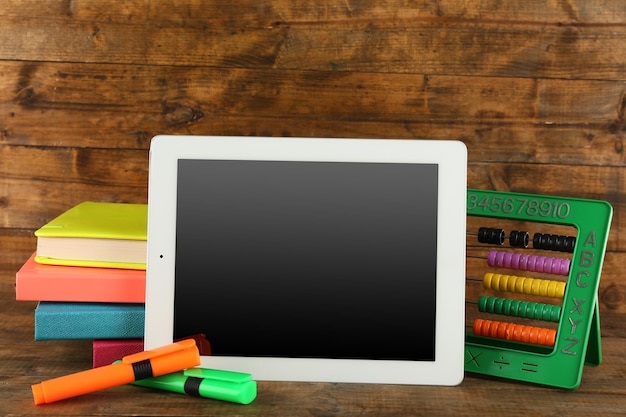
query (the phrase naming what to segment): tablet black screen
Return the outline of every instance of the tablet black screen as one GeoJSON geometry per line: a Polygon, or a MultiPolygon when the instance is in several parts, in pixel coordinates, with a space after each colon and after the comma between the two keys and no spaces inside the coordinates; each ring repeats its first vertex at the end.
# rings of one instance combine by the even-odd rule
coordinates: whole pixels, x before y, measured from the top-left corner
{"type": "Polygon", "coordinates": [[[174,338],[205,332],[215,355],[323,358],[385,359],[434,361],[435,351],[438,166],[433,164],[196,160],[179,160],[178,172],[174,338]]]}

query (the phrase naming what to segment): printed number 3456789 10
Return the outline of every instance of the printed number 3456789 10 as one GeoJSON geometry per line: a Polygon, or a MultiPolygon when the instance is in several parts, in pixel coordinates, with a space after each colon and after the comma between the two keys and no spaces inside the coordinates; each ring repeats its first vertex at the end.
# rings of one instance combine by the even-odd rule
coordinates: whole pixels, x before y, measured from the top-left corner
{"type": "Polygon", "coordinates": [[[468,193],[467,211],[480,210],[485,212],[524,215],[532,217],[537,216],[545,218],[554,218],[565,219],[569,216],[571,208],[567,202],[556,201],[547,199],[540,199],[516,197],[506,197],[495,195],[487,195],[480,198],[477,194],[468,193]]]}

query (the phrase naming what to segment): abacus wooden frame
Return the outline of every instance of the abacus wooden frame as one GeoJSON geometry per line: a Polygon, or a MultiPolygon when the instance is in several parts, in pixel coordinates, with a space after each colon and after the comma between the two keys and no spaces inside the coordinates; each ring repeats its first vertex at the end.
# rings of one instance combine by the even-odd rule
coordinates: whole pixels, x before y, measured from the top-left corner
{"type": "Polygon", "coordinates": [[[498,340],[476,336],[469,330],[466,335],[465,354],[465,371],[563,388],[573,389],[580,386],[584,364],[598,365],[601,361],[599,318],[597,294],[612,215],[612,206],[604,201],[588,200],[529,194],[468,189],[467,215],[573,226],[578,232],[563,300],[562,315],[558,324],[555,348],[547,348],[515,342],[498,340]]]}

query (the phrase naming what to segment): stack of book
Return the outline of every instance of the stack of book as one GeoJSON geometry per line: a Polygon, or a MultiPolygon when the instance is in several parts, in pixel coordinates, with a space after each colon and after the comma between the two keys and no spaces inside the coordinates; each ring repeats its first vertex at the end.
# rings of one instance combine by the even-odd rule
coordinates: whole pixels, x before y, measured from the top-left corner
{"type": "Polygon", "coordinates": [[[144,334],[147,231],[147,205],[97,202],[84,202],[68,210],[36,231],[37,249],[16,274],[16,300],[36,301],[34,339],[41,340],[93,339],[94,367],[108,364],[126,355],[142,351],[144,334]]]}

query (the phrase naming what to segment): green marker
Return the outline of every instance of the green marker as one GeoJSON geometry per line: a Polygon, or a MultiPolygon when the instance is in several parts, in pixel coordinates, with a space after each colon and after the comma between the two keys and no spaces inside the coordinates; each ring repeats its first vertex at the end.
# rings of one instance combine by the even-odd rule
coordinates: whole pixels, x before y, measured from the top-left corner
{"type": "Polygon", "coordinates": [[[195,396],[243,404],[249,404],[256,398],[257,390],[257,385],[250,374],[212,369],[192,368],[183,371],[136,381],[132,384],[151,388],[155,388],[195,396]]]}

